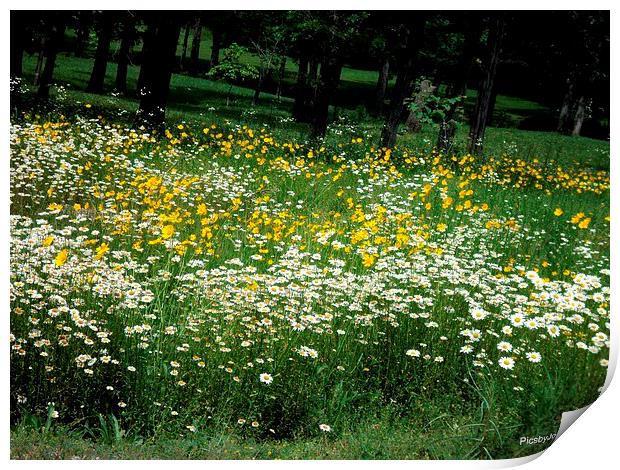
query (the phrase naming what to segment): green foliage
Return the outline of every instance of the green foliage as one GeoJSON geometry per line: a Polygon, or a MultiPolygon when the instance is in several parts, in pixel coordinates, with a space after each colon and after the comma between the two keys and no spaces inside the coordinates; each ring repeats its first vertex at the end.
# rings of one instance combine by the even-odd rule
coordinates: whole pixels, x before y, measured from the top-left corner
{"type": "Polygon", "coordinates": [[[256,67],[241,60],[242,55],[247,54],[249,49],[234,43],[222,51],[222,57],[219,64],[213,67],[207,74],[208,77],[229,82],[233,82],[241,80],[254,79],[258,77],[258,71],[256,67]]]}
{"type": "MultiPolygon", "coordinates": [[[[455,108],[464,102],[464,97],[459,96],[455,97],[442,96],[435,92],[431,92],[418,98],[414,98],[409,105],[409,109],[421,124],[439,124],[445,121],[450,110],[455,108]]],[[[419,94],[420,91],[419,80],[417,88],[419,94]]]]}

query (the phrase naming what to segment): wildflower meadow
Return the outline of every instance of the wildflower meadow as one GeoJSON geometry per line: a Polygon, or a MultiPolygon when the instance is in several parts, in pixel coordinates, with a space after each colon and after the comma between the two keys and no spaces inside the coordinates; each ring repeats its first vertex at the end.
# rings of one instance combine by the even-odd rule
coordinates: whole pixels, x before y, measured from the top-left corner
{"type": "Polygon", "coordinates": [[[362,136],[344,140],[332,148],[316,148],[276,139],[265,129],[242,126],[192,128],[179,123],[162,141],[132,129],[94,119],[25,122],[11,126],[11,398],[15,420],[32,415],[72,424],[115,420],[123,430],[149,434],[164,428],[187,434],[221,426],[240,436],[281,439],[297,436],[338,435],[369,414],[392,408],[400,416],[415,413],[421,402],[439,400],[455,414],[472,413],[475,422],[454,431],[457,436],[479,438],[473,449],[489,444],[501,449],[503,433],[531,434],[554,425],[559,413],[593,402],[607,373],[609,312],[609,175],[605,172],[509,158],[452,157],[375,149],[362,136]]]}

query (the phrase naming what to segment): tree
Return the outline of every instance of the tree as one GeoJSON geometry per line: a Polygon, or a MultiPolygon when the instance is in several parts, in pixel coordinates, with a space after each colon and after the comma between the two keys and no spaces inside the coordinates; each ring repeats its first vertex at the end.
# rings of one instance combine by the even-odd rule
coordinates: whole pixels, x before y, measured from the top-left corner
{"type": "Polygon", "coordinates": [[[79,11],[77,15],[76,41],[75,42],[74,55],[77,57],[85,57],[85,51],[89,44],[91,28],[93,20],[93,11],[79,11]]]}
{"type": "Polygon", "coordinates": [[[22,75],[22,68],[23,56],[26,45],[27,38],[26,23],[26,16],[24,11],[10,11],[10,79],[20,78],[22,75]]]}
{"type": "Polygon", "coordinates": [[[281,98],[282,92],[282,85],[284,77],[286,70],[286,64],[287,58],[285,54],[282,54],[278,68],[278,78],[276,95],[279,103],[281,98]]]}
{"type": "Polygon", "coordinates": [[[66,22],[64,14],[60,12],[52,12],[47,19],[45,49],[43,52],[45,59],[45,64],[39,80],[39,86],[37,92],[37,99],[41,101],[48,101],[53,78],[53,74],[57,55],[63,42],[66,22]]]}
{"type": "Polygon", "coordinates": [[[489,18],[489,29],[487,43],[487,57],[483,64],[482,76],[478,88],[478,93],[476,106],[472,117],[469,138],[468,149],[468,153],[480,155],[483,149],[484,137],[488,120],[488,115],[491,98],[501,47],[506,21],[504,15],[499,14],[489,18]]]}
{"type": "Polygon", "coordinates": [[[220,25],[215,25],[212,30],[212,43],[210,61],[209,68],[219,65],[219,57],[220,51],[222,44],[222,35],[223,37],[222,29],[220,25]]]}
{"type": "Polygon", "coordinates": [[[294,115],[309,120],[311,124],[311,134],[313,138],[322,138],[325,134],[328,122],[329,108],[334,99],[344,61],[358,45],[361,34],[361,26],[368,15],[362,12],[317,11],[307,12],[294,12],[290,14],[288,23],[291,24],[291,19],[296,20],[295,27],[291,32],[291,40],[300,58],[300,71],[296,93],[296,102],[293,109],[294,115]],[[307,76],[301,68],[304,62],[308,64],[307,76]],[[313,80],[312,75],[316,75],[317,79],[313,80]]]}
{"type": "Polygon", "coordinates": [[[199,70],[199,59],[200,47],[202,35],[202,20],[200,15],[197,15],[194,24],[193,28],[193,32],[190,55],[190,64],[189,71],[191,75],[196,75],[199,70]]]}
{"type": "Polygon", "coordinates": [[[370,13],[368,24],[365,29],[369,38],[367,47],[362,48],[368,50],[368,56],[372,62],[370,65],[378,71],[378,77],[373,97],[369,107],[370,113],[374,116],[380,116],[383,114],[390,72],[394,64],[394,51],[391,45],[399,43],[401,39],[400,20],[398,17],[400,12],[382,11],[374,11],[370,13]]]}
{"type": "Polygon", "coordinates": [[[136,126],[143,126],[147,129],[154,132],[161,132],[164,126],[166,106],[172,72],[175,62],[176,52],[180,31],[180,24],[161,12],[146,13],[147,27],[147,32],[143,46],[143,54],[141,67],[138,93],[140,97],[140,103],[136,118],[136,126]]]}
{"type": "Polygon", "coordinates": [[[179,69],[182,70],[184,69],[185,61],[186,63],[188,45],[189,41],[190,28],[190,24],[188,21],[184,26],[184,31],[183,42],[182,53],[179,62],[179,69]]]}
{"type": "Polygon", "coordinates": [[[390,99],[389,112],[384,123],[381,135],[380,144],[382,147],[389,148],[393,147],[396,141],[397,131],[405,109],[405,99],[411,96],[416,71],[415,69],[422,43],[426,19],[422,13],[416,12],[411,20],[401,26],[403,30],[403,43],[398,52],[397,72],[396,81],[390,99]]]}
{"type": "Polygon", "coordinates": [[[247,48],[234,43],[227,48],[223,50],[223,58],[219,64],[211,68],[206,76],[229,83],[229,86],[226,97],[226,106],[229,106],[230,102],[232,88],[235,82],[247,79],[256,79],[258,76],[258,70],[253,65],[247,64],[241,61],[240,57],[248,52],[247,48]]]}
{"type": "Polygon", "coordinates": [[[381,66],[379,70],[379,74],[377,83],[376,87],[375,98],[374,111],[375,115],[380,115],[383,113],[383,109],[389,76],[390,64],[390,57],[386,54],[383,58],[381,62],[381,66]]]}
{"type": "Polygon", "coordinates": [[[564,45],[562,49],[564,61],[567,65],[565,84],[565,91],[559,113],[557,130],[562,133],[580,136],[584,121],[589,117],[594,95],[600,93],[600,89],[608,88],[607,84],[609,75],[609,12],[569,12],[568,22],[572,34],[564,39],[564,45]]]}
{"type": "Polygon", "coordinates": [[[253,97],[252,104],[257,106],[264,82],[271,73],[276,64],[277,60],[281,57],[283,52],[284,32],[284,27],[279,14],[274,22],[274,14],[265,15],[261,13],[255,13],[249,18],[251,22],[259,32],[256,38],[250,40],[253,46],[254,52],[258,55],[259,59],[258,76],[253,97]]]}
{"type": "Polygon", "coordinates": [[[295,58],[298,64],[298,69],[294,91],[294,102],[291,116],[298,122],[310,122],[312,118],[312,110],[316,87],[316,77],[318,69],[320,38],[321,32],[325,29],[322,19],[317,12],[301,11],[288,11],[285,22],[288,26],[287,36],[288,50],[289,55],[295,58]]]}
{"type": "Polygon", "coordinates": [[[467,92],[468,84],[472,71],[474,59],[478,51],[480,43],[480,38],[482,31],[482,24],[478,18],[464,17],[466,18],[458,18],[458,26],[462,31],[462,43],[460,56],[456,66],[452,72],[446,95],[451,101],[450,107],[446,111],[445,118],[440,122],[439,133],[437,143],[437,150],[443,153],[448,153],[452,150],[457,127],[457,114],[461,108],[467,92]]]}
{"type": "Polygon", "coordinates": [[[103,11],[98,13],[97,30],[97,46],[95,54],[95,58],[89,82],[87,86],[86,91],[93,93],[103,93],[104,85],[109,54],[110,45],[114,31],[115,21],[114,12],[108,11],[103,11]]]}
{"type": "Polygon", "coordinates": [[[136,14],[130,11],[125,14],[122,26],[120,47],[117,56],[117,70],[115,82],[115,89],[119,92],[125,94],[127,93],[127,78],[128,66],[130,62],[131,50],[135,40],[136,30],[135,32],[136,22],[136,14]]]}
{"type": "Polygon", "coordinates": [[[343,64],[342,58],[337,55],[328,55],[322,60],[319,80],[313,110],[311,137],[316,138],[320,138],[324,137],[327,129],[329,106],[332,101],[339,82],[343,64]]]}

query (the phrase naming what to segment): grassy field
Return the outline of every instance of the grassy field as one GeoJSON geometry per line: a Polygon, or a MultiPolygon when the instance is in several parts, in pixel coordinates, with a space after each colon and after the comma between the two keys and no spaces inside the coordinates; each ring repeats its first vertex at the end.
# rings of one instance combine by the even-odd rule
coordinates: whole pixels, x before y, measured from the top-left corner
{"type": "MultiPolygon", "coordinates": [[[[397,149],[376,149],[380,124],[358,109],[339,108],[324,143],[309,143],[305,126],[290,121],[291,100],[266,94],[258,107],[250,107],[251,89],[236,87],[232,105],[225,107],[226,84],[176,74],[173,78],[166,136],[154,137],[131,128],[136,100],[110,94],[95,96],[82,92],[91,70],[89,60],[60,56],[51,106],[13,114],[11,133],[11,458],[503,458],[527,455],[545,447],[519,445],[520,437],[556,433],[561,412],[593,402],[607,372],[609,315],[609,142],[507,128],[489,128],[485,156],[475,158],[463,152],[467,129],[460,128],[455,155],[437,155],[433,149],[437,130],[430,126],[419,133],[400,135],[397,149]]],[[[525,116],[538,105],[509,97],[498,97],[497,112],[525,116]]],[[[28,81],[34,66],[32,57],[25,62],[28,81]]],[[[108,84],[113,83],[114,66],[108,67],[108,84]]],[[[137,68],[130,68],[130,82],[135,84],[137,68]]]]}

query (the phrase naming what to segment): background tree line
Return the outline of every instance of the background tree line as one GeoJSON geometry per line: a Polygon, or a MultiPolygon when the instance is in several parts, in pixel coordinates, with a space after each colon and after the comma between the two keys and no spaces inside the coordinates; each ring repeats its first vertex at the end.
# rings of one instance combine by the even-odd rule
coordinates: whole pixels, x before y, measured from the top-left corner
{"type": "MultiPolygon", "coordinates": [[[[34,83],[37,99],[42,103],[49,99],[57,55],[66,49],[66,30],[75,31],[71,54],[83,57],[89,39],[97,38],[87,92],[102,93],[108,64],[116,61],[115,91],[139,98],[136,125],[160,132],[165,126],[165,114],[172,73],[180,73],[237,83],[249,83],[254,89],[252,105],[259,105],[262,91],[293,97],[292,116],[298,122],[308,123],[312,138],[323,138],[330,120],[330,107],[339,102],[339,82],[344,65],[378,72],[376,88],[360,102],[373,116],[383,119],[380,146],[394,147],[401,124],[415,126],[420,119],[431,119],[438,124],[437,149],[451,151],[457,124],[463,120],[463,98],[469,88],[477,90],[476,106],[469,113],[469,152],[481,153],[485,134],[498,93],[524,96],[557,109],[555,129],[562,133],[580,135],[585,123],[609,120],[609,13],[593,11],[537,12],[299,11],[55,11],[37,12],[11,11],[10,72],[12,81],[21,77],[24,53],[37,55],[34,83]],[[201,37],[205,28],[211,31],[213,42],[209,61],[200,60],[201,37]],[[282,85],[287,61],[293,61],[297,69],[294,87],[287,89],[282,85]],[[141,65],[136,89],[127,89],[127,70],[130,63],[141,65]],[[259,58],[258,66],[249,66],[240,59],[246,50],[259,58]],[[112,51],[113,40],[120,45],[112,51]],[[131,52],[140,44],[140,53],[131,52]]],[[[532,129],[542,125],[532,121],[532,129]]]]}

